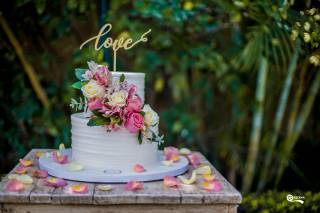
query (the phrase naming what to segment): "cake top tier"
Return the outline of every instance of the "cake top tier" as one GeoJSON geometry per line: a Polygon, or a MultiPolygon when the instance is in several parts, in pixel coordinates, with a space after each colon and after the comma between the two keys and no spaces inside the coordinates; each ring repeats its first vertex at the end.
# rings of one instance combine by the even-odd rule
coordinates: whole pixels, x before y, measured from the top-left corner
{"type": "Polygon", "coordinates": [[[144,104],[145,98],[145,90],[144,92],[145,86],[145,73],[137,72],[124,72],[118,71],[116,72],[111,72],[112,74],[113,83],[119,81],[122,74],[125,76],[126,81],[130,84],[136,85],[137,89],[137,94],[141,99],[144,104]]]}

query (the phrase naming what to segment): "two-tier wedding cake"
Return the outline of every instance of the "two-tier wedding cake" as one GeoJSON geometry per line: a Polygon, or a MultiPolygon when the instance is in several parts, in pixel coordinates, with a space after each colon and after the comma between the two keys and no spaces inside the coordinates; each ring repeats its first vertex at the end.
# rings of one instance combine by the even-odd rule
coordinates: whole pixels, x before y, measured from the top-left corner
{"type": "Polygon", "coordinates": [[[71,107],[78,112],[71,115],[71,149],[65,149],[63,145],[58,151],[54,151],[39,159],[40,168],[47,170],[50,175],[62,178],[79,181],[112,183],[116,182],[160,180],[166,176],[175,176],[184,173],[188,168],[188,160],[184,157],[179,155],[178,149],[168,149],[163,152],[158,150],[158,145],[163,143],[163,136],[159,135],[158,127],[159,123],[159,116],[149,105],[145,104],[144,87],[145,74],[132,72],[110,72],[107,66],[102,66],[92,62],[88,62],[88,69],[76,68],[75,73],[79,81],[71,85],[80,91],[83,97],[71,100],[71,107]]]}
{"type": "MultiPolygon", "coordinates": [[[[145,96],[144,98],[145,73],[125,72],[110,72],[107,67],[98,65],[93,62],[89,62],[89,69],[76,69],[76,76],[80,81],[73,86],[80,89],[86,100],[80,108],[84,108],[85,112],[71,114],[72,152],[73,161],[85,166],[95,167],[104,169],[133,168],[134,165],[139,164],[146,166],[158,163],[158,144],[162,141],[158,134],[158,128],[159,118],[149,105],[144,104],[145,96]]],[[[77,107],[75,99],[73,107],[77,107]]]]}

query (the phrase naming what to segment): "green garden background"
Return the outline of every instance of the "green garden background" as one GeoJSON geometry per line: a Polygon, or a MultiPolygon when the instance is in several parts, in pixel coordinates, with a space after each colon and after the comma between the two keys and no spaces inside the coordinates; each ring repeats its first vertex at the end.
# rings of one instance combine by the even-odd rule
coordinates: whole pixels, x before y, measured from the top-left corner
{"type": "Polygon", "coordinates": [[[95,51],[92,44],[79,51],[80,44],[97,33],[100,27],[106,23],[112,23],[113,27],[110,36],[115,39],[121,37],[139,38],[142,33],[152,28],[148,43],[143,43],[128,51],[119,50],[117,57],[117,70],[126,70],[146,73],[146,100],[160,115],[160,128],[165,137],[165,144],[201,151],[244,196],[243,202],[239,209],[243,212],[320,212],[320,178],[319,174],[320,128],[320,95],[320,16],[319,1],[220,0],[205,1],[193,0],[108,1],[104,0],[93,1],[79,0],[56,1],[42,0],[14,0],[0,2],[0,77],[0,173],[5,174],[32,148],[57,148],[61,142],[70,147],[70,99],[78,94],[70,86],[75,79],[73,70],[77,67],[86,67],[86,62],[91,60],[112,66],[112,52],[108,50],[95,51]],[[288,193],[305,197],[305,204],[290,203],[285,199],[288,193]]]}

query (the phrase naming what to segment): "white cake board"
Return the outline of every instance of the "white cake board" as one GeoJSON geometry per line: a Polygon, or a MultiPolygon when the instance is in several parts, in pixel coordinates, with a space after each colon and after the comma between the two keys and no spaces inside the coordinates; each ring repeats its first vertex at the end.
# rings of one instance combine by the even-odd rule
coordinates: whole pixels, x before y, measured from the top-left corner
{"type": "MultiPolygon", "coordinates": [[[[119,170],[109,169],[102,169],[86,167],[80,171],[68,171],[68,164],[60,164],[53,161],[51,155],[46,155],[42,156],[39,160],[39,165],[41,169],[47,170],[50,175],[53,176],[70,180],[87,182],[108,183],[122,183],[132,181],[145,181],[160,180],[167,176],[176,176],[185,173],[188,169],[188,161],[185,157],[181,156],[179,161],[174,163],[170,166],[166,166],[162,165],[161,161],[164,160],[163,152],[159,150],[159,163],[153,165],[145,166],[146,171],[141,173],[135,173],[131,168],[130,170],[126,169],[121,170],[121,167],[119,170]]],[[[71,153],[71,149],[63,150],[63,154],[68,156],[69,159],[72,159],[71,153]]]]}

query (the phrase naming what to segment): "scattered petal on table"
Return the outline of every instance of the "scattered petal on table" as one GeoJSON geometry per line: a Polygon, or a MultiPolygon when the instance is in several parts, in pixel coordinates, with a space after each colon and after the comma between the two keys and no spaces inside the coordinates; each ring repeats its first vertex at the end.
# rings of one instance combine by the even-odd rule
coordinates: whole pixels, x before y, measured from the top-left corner
{"type": "Polygon", "coordinates": [[[97,184],[96,188],[102,191],[111,191],[113,189],[112,185],[102,184],[98,185],[97,184]]]}
{"type": "Polygon", "coordinates": [[[33,181],[32,177],[26,174],[20,175],[14,174],[10,174],[8,177],[9,180],[16,180],[22,182],[24,184],[32,184],[33,182],[33,181]]]}
{"type": "Polygon", "coordinates": [[[164,155],[168,155],[170,153],[174,153],[179,154],[179,150],[176,148],[172,146],[167,146],[169,147],[165,147],[164,150],[164,155]]]}
{"type": "Polygon", "coordinates": [[[32,184],[33,182],[33,180],[31,176],[27,175],[19,175],[16,177],[16,181],[17,180],[23,183],[24,184],[32,184]]]}
{"type": "Polygon", "coordinates": [[[88,193],[89,189],[89,188],[88,184],[80,183],[82,184],[76,184],[70,187],[72,193],[83,194],[88,193]]]}
{"type": "Polygon", "coordinates": [[[191,177],[188,179],[184,176],[178,176],[178,177],[182,182],[183,183],[189,185],[195,183],[197,179],[197,175],[195,170],[193,170],[192,173],[191,177]]]}
{"type": "Polygon", "coordinates": [[[170,146],[169,147],[165,147],[164,150],[165,160],[169,160],[175,162],[180,160],[180,154],[178,149],[174,147],[170,146]]]}
{"type": "Polygon", "coordinates": [[[201,166],[196,169],[195,169],[197,174],[203,175],[204,174],[211,174],[212,172],[211,167],[207,165],[203,165],[205,166],[201,166]]]}
{"type": "Polygon", "coordinates": [[[10,180],[6,183],[5,188],[5,190],[9,192],[19,192],[24,190],[25,188],[24,184],[20,181],[15,179],[11,180],[10,180]]]}
{"type": "Polygon", "coordinates": [[[33,165],[32,161],[31,160],[27,160],[21,159],[19,160],[21,165],[25,167],[29,167],[33,165]]]}
{"type": "Polygon", "coordinates": [[[28,169],[27,167],[22,166],[18,166],[15,170],[14,172],[17,174],[23,174],[27,173],[28,169]]]}
{"type": "Polygon", "coordinates": [[[222,185],[219,181],[215,180],[213,181],[207,181],[202,183],[203,190],[204,188],[207,191],[211,191],[218,192],[222,190],[222,185]]]}
{"type": "Polygon", "coordinates": [[[35,169],[37,170],[33,170],[31,174],[32,174],[32,176],[39,178],[44,178],[48,177],[48,171],[46,170],[35,169]]]}
{"type": "Polygon", "coordinates": [[[173,165],[173,161],[169,160],[165,160],[161,162],[164,166],[172,166],[173,165]]]}
{"type": "Polygon", "coordinates": [[[191,151],[187,148],[181,148],[179,151],[181,155],[187,155],[191,154],[191,151]]]}
{"type": "Polygon", "coordinates": [[[53,187],[63,187],[67,185],[67,183],[64,179],[51,177],[49,177],[45,179],[45,185],[53,187]]]}
{"type": "Polygon", "coordinates": [[[171,161],[176,162],[180,160],[180,155],[174,153],[170,153],[172,154],[168,154],[166,157],[166,160],[170,160],[171,161]]]}
{"type": "Polygon", "coordinates": [[[46,152],[40,151],[36,151],[35,153],[35,157],[38,159],[46,154],[44,153],[46,152]]]}
{"type": "Polygon", "coordinates": [[[141,173],[146,171],[144,167],[140,164],[136,164],[135,166],[134,164],[133,171],[137,173],[141,173]]]}
{"type": "Polygon", "coordinates": [[[84,166],[78,163],[72,162],[69,164],[68,165],[68,170],[73,172],[80,171],[84,169],[84,166]]]}
{"type": "Polygon", "coordinates": [[[212,174],[203,174],[202,176],[205,181],[213,181],[215,178],[216,177],[212,174]]]}
{"type": "Polygon", "coordinates": [[[191,166],[196,167],[200,165],[200,159],[198,155],[194,153],[190,153],[192,154],[187,155],[187,157],[189,161],[190,165],[193,165],[191,166]]]}
{"type": "Polygon", "coordinates": [[[18,179],[16,178],[20,175],[14,174],[9,174],[8,177],[9,180],[18,179]]]}
{"type": "Polygon", "coordinates": [[[125,190],[130,191],[134,191],[139,190],[144,188],[142,187],[144,187],[142,182],[132,181],[131,181],[125,184],[125,190]]]}
{"type": "Polygon", "coordinates": [[[165,176],[163,180],[164,185],[168,187],[170,187],[179,186],[180,184],[180,183],[175,177],[171,176],[165,176]]]}
{"type": "Polygon", "coordinates": [[[53,161],[54,161],[60,164],[64,164],[68,163],[68,156],[66,155],[61,155],[60,152],[56,151],[53,151],[52,153],[52,157],[53,161]]]}

